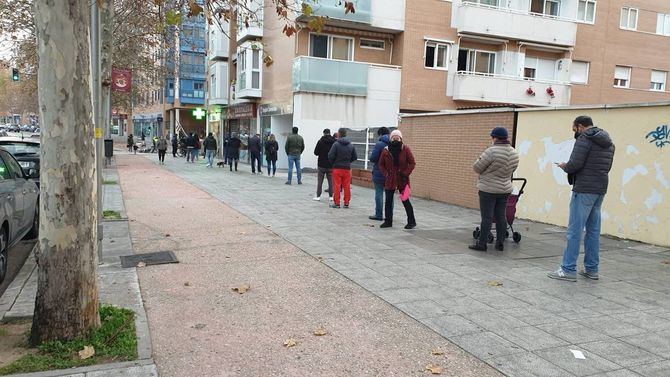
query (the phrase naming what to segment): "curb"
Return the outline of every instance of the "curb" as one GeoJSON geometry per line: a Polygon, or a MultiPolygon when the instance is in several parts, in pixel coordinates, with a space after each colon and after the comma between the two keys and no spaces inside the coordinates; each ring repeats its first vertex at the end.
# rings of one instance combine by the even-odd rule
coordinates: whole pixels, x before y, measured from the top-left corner
{"type": "Polygon", "coordinates": [[[16,301],[33,274],[36,270],[37,266],[34,255],[34,247],[33,250],[25,261],[24,264],[12,282],[0,298],[0,323],[4,323],[14,321],[32,318],[32,316],[24,317],[26,316],[7,316],[9,311],[16,301]]]}

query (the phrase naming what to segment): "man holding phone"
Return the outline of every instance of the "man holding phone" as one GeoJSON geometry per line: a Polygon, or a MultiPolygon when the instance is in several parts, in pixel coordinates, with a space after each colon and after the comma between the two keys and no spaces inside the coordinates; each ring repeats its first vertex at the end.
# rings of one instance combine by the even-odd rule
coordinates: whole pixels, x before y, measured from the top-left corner
{"type": "Polygon", "coordinates": [[[615,147],[608,133],[602,129],[594,126],[591,118],[587,116],[578,116],[573,123],[573,130],[577,139],[569,160],[557,165],[567,173],[574,177],[570,209],[569,223],[567,231],[567,243],[560,268],[548,274],[549,278],[576,282],[576,267],[579,254],[582,233],[585,228],[586,232],[584,242],[585,253],[584,262],[584,270],[579,272],[580,275],[593,280],[598,280],[599,252],[599,242],[601,226],[601,206],[608,187],[608,174],[611,169],[615,151],[615,147]]]}

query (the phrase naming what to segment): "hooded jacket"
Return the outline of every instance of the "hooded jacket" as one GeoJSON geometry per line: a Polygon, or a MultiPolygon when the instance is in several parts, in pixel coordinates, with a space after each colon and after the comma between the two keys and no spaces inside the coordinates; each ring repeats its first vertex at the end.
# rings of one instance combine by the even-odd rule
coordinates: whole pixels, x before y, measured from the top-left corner
{"type": "Polygon", "coordinates": [[[203,143],[203,146],[205,150],[217,150],[217,140],[213,137],[215,136],[207,136],[203,143]]]}
{"type": "Polygon", "coordinates": [[[337,140],[332,146],[328,154],[328,158],[334,169],[350,169],[352,162],[358,159],[356,151],[353,145],[350,140],[346,137],[342,137],[337,140]]]}
{"type": "Polygon", "coordinates": [[[329,160],[328,155],[335,141],[334,137],[330,135],[323,135],[317,143],[314,150],[314,154],[318,157],[318,167],[322,168],[331,169],[333,166],[329,160]]]}
{"type": "Polygon", "coordinates": [[[609,182],[608,175],[612,167],[615,150],[615,147],[608,133],[604,130],[597,127],[591,127],[581,134],[575,143],[574,147],[569,160],[565,166],[564,171],[569,174],[574,174],[574,180],[573,191],[578,193],[601,194],[606,194],[609,182]]]}
{"type": "Polygon", "coordinates": [[[374,163],[373,168],[372,179],[374,183],[384,184],[386,178],[382,172],[379,167],[379,162],[382,152],[388,145],[390,140],[389,135],[382,135],[379,139],[375,145],[373,150],[370,156],[369,161],[374,163]]]}

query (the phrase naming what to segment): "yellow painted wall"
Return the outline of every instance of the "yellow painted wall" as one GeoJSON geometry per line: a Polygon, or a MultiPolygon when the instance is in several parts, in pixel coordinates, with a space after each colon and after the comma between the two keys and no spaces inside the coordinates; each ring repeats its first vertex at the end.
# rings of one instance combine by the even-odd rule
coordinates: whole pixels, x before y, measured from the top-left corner
{"type": "Polygon", "coordinates": [[[553,163],[567,161],[574,143],[571,127],[573,119],[580,115],[588,115],[592,117],[596,126],[603,128],[610,134],[616,146],[616,151],[608,191],[602,207],[603,222],[602,233],[659,245],[670,246],[670,155],[670,142],[661,148],[645,137],[660,126],[667,125],[670,132],[670,105],[657,106],[601,109],[603,108],[536,111],[519,111],[516,141],[516,147],[522,156],[516,176],[528,178],[528,186],[517,207],[519,217],[563,226],[567,226],[571,188],[564,173],[553,163]]]}

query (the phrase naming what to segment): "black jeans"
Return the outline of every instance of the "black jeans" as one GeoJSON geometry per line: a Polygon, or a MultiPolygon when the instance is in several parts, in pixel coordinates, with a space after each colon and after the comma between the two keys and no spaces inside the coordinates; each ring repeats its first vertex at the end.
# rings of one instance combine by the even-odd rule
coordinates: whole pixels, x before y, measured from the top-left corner
{"type": "MultiPolygon", "coordinates": [[[[384,222],[392,225],[393,219],[393,207],[394,195],[396,190],[385,190],[386,195],[385,200],[385,217],[384,222]]],[[[413,208],[409,199],[402,202],[406,212],[408,224],[416,224],[413,208]]]]}
{"type": "Polygon", "coordinates": [[[173,157],[177,157],[177,145],[172,145],[172,151],[173,157]]]}
{"type": "Polygon", "coordinates": [[[276,160],[266,160],[267,164],[268,175],[269,177],[272,172],[272,176],[274,176],[276,172],[276,160]]]}
{"type": "Polygon", "coordinates": [[[328,184],[328,191],[329,197],[333,197],[333,186],[332,169],[326,168],[318,167],[317,184],[317,188],[316,197],[320,197],[322,193],[322,188],[324,179],[324,175],[326,177],[328,184]]]}
{"type": "Polygon", "coordinates": [[[252,153],[254,152],[250,153],[251,157],[251,161],[252,173],[256,173],[256,167],[257,165],[257,170],[259,174],[262,173],[261,164],[261,157],[260,153],[252,153]]]}
{"type": "Polygon", "coordinates": [[[480,245],[486,245],[491,231],[492,223],[494,216],[496,221],[496,244],[502,244],[505,238],[505,234],[507,229],[506,212],[507,201],[509,194],[495,194],[479,191],[481,220],[481,231],[478,243],[480,245]]]}
{"type": "Polygon", "coordinates": [[[166,150],[158,150],[159,161],[162,162],[164,162],[166,153],[166,150]]]}

